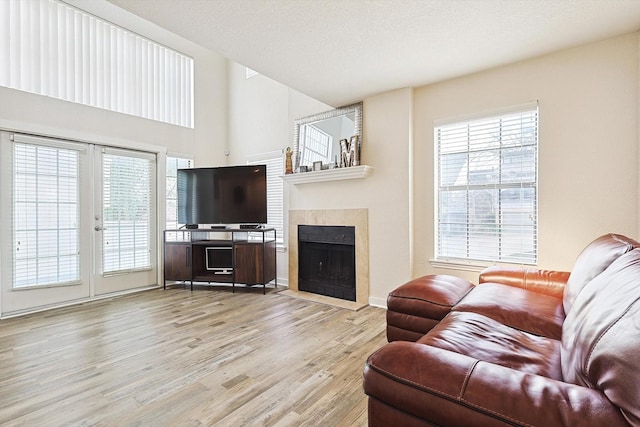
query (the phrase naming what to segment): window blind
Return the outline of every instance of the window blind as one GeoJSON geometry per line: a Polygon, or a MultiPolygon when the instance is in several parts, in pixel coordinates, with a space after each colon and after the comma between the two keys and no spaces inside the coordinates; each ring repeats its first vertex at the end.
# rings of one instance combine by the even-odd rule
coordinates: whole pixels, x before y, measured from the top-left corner
{"type": "Polygon", "coordinates": [[[35,142],[36,138],[19,135],[13,135],[13,241],[14,245],[13,266],[13,288],[80,283],[79,215],[79,150],[68,148],[71,144],[56,144],[53,140],[44,145],[35,142]]]}
{"type": "Polygon", "coordinates": [[[538,105],[523,110],[440,125],[434,128],[437,164],[436,219],[436,257],[441,260],[456,259],[533,264],[537,262],[537,166],[538,144],[538,105]]]}
{"type": "Polygon", "coordinates": [[[57,0],[5,1],[0,2],[0,85],[55,98],[186,127],[193,127],[193,59],[182,54],[57,0]]]}
{"type": "Polygon", "coordinates": [[[177,229],[181,226],[178,222],[177,201],[177,169],[193,168],[193,161],[190,159],[178,157],[172,157],[168,156],[166,162],[166,229],[177,229]]]}
{"type": "Polygon", "coordinates": [[[246,164],[265,164],[267,172],[267,218],[268,226],[273,227],[276,231],[277,245],[282,247],[284,243],[284,184],[281,177],[284,171],[284,154],[280,151],[269,153],[263,155],[255,156],[246,164]]]}
{"type": "Polygon", "coordinates": [[[103,273],[111,273],[139,269],[149,268],[151,264],[151,200],[152,162],[149,158],[103,153],[103,273]]]}

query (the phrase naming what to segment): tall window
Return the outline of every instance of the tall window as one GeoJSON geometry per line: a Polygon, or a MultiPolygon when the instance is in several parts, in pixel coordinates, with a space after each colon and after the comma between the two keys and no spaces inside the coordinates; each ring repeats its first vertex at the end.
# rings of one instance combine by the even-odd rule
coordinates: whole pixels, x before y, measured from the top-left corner
{"type": "Polygon", "coordinates": [[[246,164],[265,164],[267,176],[267,225],[276,229],[277,242],[277,246],[282,247],[284,243],[284,193],[282,176],[284,172],[284,153],[281,150],[254,156],[246,164]]]}
{"type": "Polygon", "coordinates": [[[149,158],[135,157],[104,153],[103,158],[103,273],[110,273],[138,269],[150,268],[151,264],[150,242],[151,236],[151,198],[152,162],[149,158]]]}
{"type": "Polygon", "coordinates": [[[193,127],[193,59],[175,51],[57,0],[6,1],[0,1],[0,85],[64,100],[186,127],[193,127]]]}
{"type": "Polygon", "coordinates": [[[13,157],[13,243],[14,248],[13,271],[13,288],[76,283],[80,282],[79,225],[79,152],[63,142],[44,145],[27,142],[32,138],[14,134],[13,157]]]}
{"type": "Polygon", "coordinates": [[[436,219],[436,258],[440,260],[454,259],[535,264],[537,260],[537,164],[538,142],[538,105],[529,105],[521,109],[500,115],[437,125],[434,130],[437,164],[436,219]]]}
{"type": "Polygon", "coordinates": [[[166,165],[166,229],[176,229],[180,226],[178,222],[177,203],[177,169],[193,168],[193,162],[191,159],[176,157],[169,157],[168,155],[166,165]]]}

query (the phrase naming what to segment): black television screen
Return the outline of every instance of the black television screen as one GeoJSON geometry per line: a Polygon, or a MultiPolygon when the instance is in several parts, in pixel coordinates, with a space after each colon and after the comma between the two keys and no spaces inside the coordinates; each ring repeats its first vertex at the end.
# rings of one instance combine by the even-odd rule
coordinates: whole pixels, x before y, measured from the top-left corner
{"type": "Polygon", "coordinates": [[[178,222],[182,224],[263,224],[267,223],[266,165],[181,169],[177,171],[178,222]]]}

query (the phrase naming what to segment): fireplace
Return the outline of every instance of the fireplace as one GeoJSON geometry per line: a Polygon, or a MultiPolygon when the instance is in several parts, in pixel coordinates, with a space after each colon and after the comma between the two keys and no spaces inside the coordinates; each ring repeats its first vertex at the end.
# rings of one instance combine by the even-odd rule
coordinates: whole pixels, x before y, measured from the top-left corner
{"type": "Polygon", "coordinates": [[[285,291],[293,296],[323,302],[350,309],[360,309],[368,304],[369,296],[369,255],[368,210],[364,208],[357,208],[353,209],[329,209],[289,210],[288,241],[289,260],[288,283],[289,289],[285,291]],[[299,225],[316,226],[346,226],[355,228],[355,270],[357,272],[355,280],[356,301],[330,297],[323,295],[300,291],[298,284],[299,274],[299,263],[298,232],[299,225]]]}
{"type": "Polygon", "coordinates": [[[355,227],[351,226],[305,225],[298,225],[298,290],[356,302],[356,264],[355,227]]]}

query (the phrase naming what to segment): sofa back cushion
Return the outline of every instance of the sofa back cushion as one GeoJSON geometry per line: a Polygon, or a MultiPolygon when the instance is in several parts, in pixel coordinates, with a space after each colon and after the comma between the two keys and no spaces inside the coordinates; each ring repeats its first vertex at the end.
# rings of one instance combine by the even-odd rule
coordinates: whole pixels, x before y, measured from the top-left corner
{"type": "Polygon", "coordinates": [[[640,247],[640,244],[634,240],[621,235],[612,234],[608,234],[600,237],[588,245],[579,255],[575,263],[564,290],[563,297],[563,305],[566,315],[570,312],[576,298],[582,290],[590,281],[601,273],[616,259],[636,247],[640,247]]]}
{"type": "Polygon", "coordinates": [[[640,369],[640,249],[633,249],[612,262],[608,268],[588,283],[576,297],[571,310],[567,315],[563,327],[561,354],[561,362],[562,374],[565,381],[600,390],[615,405],[620,409],[631,425],[640,425],[640,377],[638,373],[640,369]]]}

